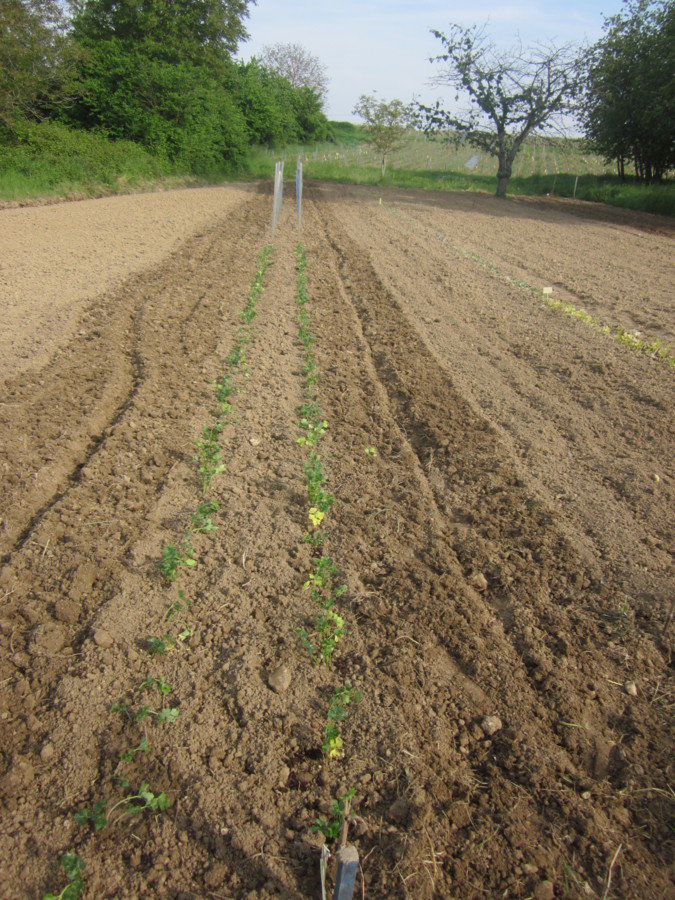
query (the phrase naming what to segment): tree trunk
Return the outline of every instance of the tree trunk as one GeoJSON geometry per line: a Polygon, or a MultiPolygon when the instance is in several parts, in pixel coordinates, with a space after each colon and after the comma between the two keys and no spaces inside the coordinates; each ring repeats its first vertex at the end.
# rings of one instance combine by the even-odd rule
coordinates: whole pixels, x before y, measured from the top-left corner
{"type": "Polygon", "coordinates": [[[382,177],[384,177],[386,169],[386,153],[382,153],[381,168],[381,173],[382,177]]]}
{"type": "Polygon", "coordinates": [[[507,160],[499,160],[499,164],[497,176],[497,184],[496,197],[505,197],[507,185],[512,173],[512,163],[507,160]]]}

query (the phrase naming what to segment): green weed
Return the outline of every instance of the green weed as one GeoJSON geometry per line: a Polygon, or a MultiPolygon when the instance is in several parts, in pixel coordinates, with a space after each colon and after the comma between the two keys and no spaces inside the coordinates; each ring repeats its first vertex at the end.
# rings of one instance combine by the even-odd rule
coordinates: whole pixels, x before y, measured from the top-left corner
{"type": "Polygon", "coordinates": [[[120,756],[120,761],[125,762],[132,762],[136,754],[139,752],[146,754],[150,753],[150,746],[145,736],[143,736],[138,746],[127,751],[120,756]]]}
{"type": "Polygon", "coordinates": [[[173,686],[165,681],[163,676],[159,678],[147,678],[140,682],[136,687],[136,691],[147,691],[155,689],[158,691],[161,696],[166,696],[173,691],[173,686]]]}

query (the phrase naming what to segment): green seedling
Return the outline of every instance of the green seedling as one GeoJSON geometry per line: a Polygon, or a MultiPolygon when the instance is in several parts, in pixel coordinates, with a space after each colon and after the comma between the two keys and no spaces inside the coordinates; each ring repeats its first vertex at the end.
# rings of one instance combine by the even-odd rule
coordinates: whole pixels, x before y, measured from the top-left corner
{"type": "Polygon", "coordinates": [[[187,536],[181,543],[180,547],[171,544],[163,546],[161,559],[156,563],[162,575],[168,583],[174,583],[180,568],[192,568],[196,566],[196,562],[194,559],[194,552],[187,536]]]}
{"type": "Polygon", "coordinates": [[[255,303],[250,299],[243,311],[240,313],[240,317],[241,321],[245,324],[250,324],[257,315],[255,308],[255,303]]]}
{"type": "Polygon", "coordinates": [[[333,802],[332,811],[332,818],[327,822],[321,819],[317,819],[316,823],[310,830],[323,833],[328,843],[334,843],[340,836],[348,802],[350,805],[355,793],[355,788],[350,788],[345,794],[333,802]]]}
{"type": "Polygon", "coordinates": [[[146,706],[140,708],[133,718],[137,722],[141,722],[148,718],[154,718],[155,725],[170,724],[174,723],[178,717],[180,711],[176,708],[165,708],[158,710],[154,710],[146,706]]]}
{"type": "Polygon", "coordinates": [[[313,533],[307,532],[303,535],[303,541],[315,549],[320,547],[326,539],[326,533],[322,531],[317,530],[313,533]]]}
{"type": "Polygon", "coordinates": [[[332,559],[328,556],[324,556],[314,560],[314,572],[310,573],[307,580],[302,587],[309,589],[314,593],[315,591],[320,592],[327,588],[330,588],[332,581],[332,575],[337,573],[339,570],[333,563],[332,559]]]}
{"type": "Polygon", "coordinates": [[[175,642],[173,637],[169,634],[165,634],[160,638],[152,637],[148,638],[147,645],[147,649],[151,656],[153,657],[157,655],[167,655],[169,650],[175,647],[175,642]]]}
{"type": "Polygon", "coordinates": [[[315,507],[311,507],[308,512],[308,518],[313,527],[317,528],[322,522],[324,518],[325,514],[324,512],[315,507]]]}
{"type": "Polygon", "coordinates": [[[323,415],[320,407],[316,401],[311,400],[302,404],[299,411],[301,418],[301,424],[304,419],[309,422],[316,423],[323,419],[323,415]]]}
{"type": "Polygon", "coordinates": [[[216,398],[220,404],[231,408],[228,399],[234,390],[234,386],[232,384],[229,376],[224,376],[219,380],[215,380],[210,384],[214,389],[216,396],[216,398]]]}
{"type": "Polygon", "coordinates": [[[198,452],[194,459],[199,465],[198,474],[203,493],[206,494],[214,477],[224,472],[226,468],[221,459],[222,448],[220,444],[220,434],[224,426],[218,421],[211,425],[203,427],[202,438],[194,443],[198,452]]]}
{"type": "Polygon", "coordinates": [[[313,662],[317,663],[317,650],[308,633],[305,628],[296,628],[295,631],[298,636],[302,646],[309,654],[313,662]]]}
{"type": "Polygon", "coordinates": [[[303,628],[295,629],[301,644],[316,665],[321,661],[331,670],[333,666],[333,655],[336,647],[342,637],[348,633],[345,627],[343,618],[329,608],[324,608],[322,612],[314,616],[315,632],[311,635],[303,628]]]}
{"type": "Polygon", "coordinates": [[[143,736],[138,746],[127,751],[120,756],[120,761],[127,762],[132,762],[137,752],[141,752],[147,754],[150,752],[150,746],[145,736],[143,736]]]}
{"type": "Polygon", "coordinates": [[[351,704],[358,705],[362,698],[361,692],[354,689],[348,683],[343,688],[336,690],[331,698],[327,717],[329,721],[338,723],[344,720],[347,715],[347,707],[351,704]]]}
{"type": "Polygon", "coordinates": [[[319,651],[322,659],[327,668],[332,669],[334,651],[341,638],[349,632],[344,626],[344,619],[332,610],[328,609],[322,614],[315,618],[319,639],[319,651]]]}
{"type": "Polygon", "coordinates": [[[175,722],[179,714],[178,708],[164,708],[156,710],[147,705],[142,706],[134,711],[125,702],[120,702],[112,705],[110,711],[136,724],[140,724],[149,719],[154,719],[156,725],[175,722]]]}
{"type": "Polygon", "coordinates": [[[335,601],[347,591],[347,585],[341,585],[335,589],[333,585],[333,577],[339,571],[329,556],[321,556],[313,560],[314,571],[310,573],[302,588],[309,590],[313,601],[324,610],[328,610],[334,605],[335,601]]]}
{"type": "Polygon", "coordinates": [[[198,504],[196,512],[192,514],[191,519],[194,531],[198,533],[208,534],[218,529],[213,523],[211,517],[218,509],[218,503],[214,501],[206,501],[206,502],[198,504]]]}
{"type": "Polygon", "coordinates": [[[95,831],[99,831],[108,824],[114,824],[111,820],[113,814],[117,809],[121,810],[121,814],[116,821],[123,816],[135,816],[145,811],[162,812],[169,808],[170,802],[164,792],[156,795],[148,789],[147,783],[142,783],[137,793],[123,798],[113,805],[107,814],[105,801],[97,801],[91,810],[85,809],[77,812],[74,816],[76,822],[82,826],[91,825],[95,831]]]}
{"type": "Polygon", "coordinates": [[[341,731],[339,727],[335,725],[329,724],[325,726],[324,735],[324,739],[322,743],[322,750],[329,760],[338,759],[344,757],[343,741],[341,737],[341,731]]]}
{"type": "Polygon", "coordinates": [[[347,715],[347,708],[351,703],[358,704],[362,696],[347,684],[342,689],[338,689],[331,698],[327,716],[328,721],[324,731],[324,739],[322,745],[322,750],[329,759],[340,759],[344,754],[340,725],[347,715]]]}
{"type": "Polygon", "coordinates": [[[325,514],[333,504],[334,499],[332,495],[327,493],[323,487],[327,480],[323,472],[320,458],[315,451],[311,451],[309,459],[305,466],[305,470],[308,494],[311,506],[309,517],[315,527],[321,523],[325,514]],[[317,517],[317,513],[324,514],[317,517]]]}
{"type": "Polygon", "coordinates": [[[179,634],[177,638],[179,642],[183,643],[193,634],[193,630],[189,627],[185,627],[179,634]]]}
{"type": "Polygon", "coordinates": [[[327,429],[329,424],[325,420],[316,424],[304,418],[299,422],[299,427],[307,432],[296,440],[300,446],[306,446],[313,448],[317,445],[320,439],[327,429]]]}
{"type": "Polygon", "coordinates": [[[376,458],[377,454],[376,448],[372,447],[366,447],[365,446],[364,451],[366,455],[372,458],[376,458]]]}
{"type": "Polygon", "coordinates": [[[61,856],[60,863],[67,877],[69,882],[61,891],[58,895],[50,893],[44,895],[43,900],[78,900],[82,893],[84,885],[83,875],[85,866],[86,865],[79,855],[67,853],[61,856]]]}

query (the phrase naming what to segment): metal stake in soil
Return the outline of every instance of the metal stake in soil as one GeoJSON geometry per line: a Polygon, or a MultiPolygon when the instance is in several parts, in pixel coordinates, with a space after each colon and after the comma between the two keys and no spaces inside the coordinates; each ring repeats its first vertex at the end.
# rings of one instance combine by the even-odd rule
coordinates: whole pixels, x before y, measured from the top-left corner
{"type": "Polygon", "coordinates": [[[302,227],[302,201],[303,179],[303,166],[302,161],[298,158],[296,173],[296,195],[297,217],[297,223],[298,231],[300,234],[302,227]]]}
{"type": "Polygon", "coordinates": [[[281,212],[283,189],[283,171],[284,165],[283,160],[275,163],[274,190],[273,211],[272,224],[272,232],[274,233],[281,212]]]}
{"type": "Polygon", "coordinates": [[[338,864],[335,887],[332,900],[352,900],[359,864],[359,856],[356,847],[348,844],[340,849],[338,856],[338,864]]]}

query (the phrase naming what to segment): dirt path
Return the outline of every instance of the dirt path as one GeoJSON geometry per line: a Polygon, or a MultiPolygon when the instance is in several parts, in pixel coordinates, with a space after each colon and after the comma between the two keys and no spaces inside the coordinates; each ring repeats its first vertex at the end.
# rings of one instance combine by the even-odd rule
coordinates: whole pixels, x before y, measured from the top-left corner
{"type": "MultiPolygon", "coordinates": [[[[320,837],[310,828],[350,786],[356,791],[351,834],[361,854],[365,895],[374,897],[603,896],[611,863],[613,896],[665,897],[669,892],[669,640],[672,375],[667,368],[552,312],[439,239],[478,230],[493,201],[472,215],[463,198],[443,209],[354,190],[346,202],[329,187],[307,190],[304,231],[321,406],[330,426],[321,449],[334,498],[328,549],[348,587],[338,606],[348,628],[332,673],[311,664],[296,635],[311,622],[312,606],[303,584],[310,569],[302,448],[296,444],[303,378],[295,308],[294,227],[290,203],[284,211],[246,359],[248,377],[236,381],[234,420],[221,435],[227,471],[215,483],[217,532],[193,536],[197,566],[167,588],[156,567],[163,546],[181,541],[198,498],[193,443],[213,414],[212,379],[222,373],[268,231],[269,201],[264,189],[230,196],[226,210],[155,266],[86,302],[85,335],[54,334],[51,357],[9,382],[2,411],[2,569],[0,573],[0,855],[6,895],[37,897],[64,884],[59,854],[77,851],[86,862],[86,897],[317,896],[320,837]],[[74,811],[121,795],[120,777],[170,795],[168,812],[120,822],[97,833],[74,823],[74,811]],[[329,762],[321,752],[322,731],[335,680],[360,688],[364,698],[344,723],[345,760],[329,762]],[[180,713],[172,725],[137,724],[109,712],[111,704],[151,702],[155,695],[136,690],[144,679],[162,677],[174,687],[166,702],[180,713]],[[188,627],[193,633],[166,656],[148,656],[148,638],[188,627]],[[272,691],[269,674],[284,663],[291,686],[272,691]],[[151,749],[120,761],[145,736],[151,749]]],[[[523,203],[522,217],[490,260],[511,274],[513,243],[525,227],[565,233],[589,228],[603,259],[600,224],[523,203]]],[[[647,277],[627,249],[648,233],[616,221],[632,285],[647,277]]],[[[541,247],[517,262],[522,271],[548,273],[541,247]]],[[[648,311],[665,335],[674,327],[663,306],[648,311]]],[[[647,251],[660,261],[670,239],[659,231],[647,251]]]]}

